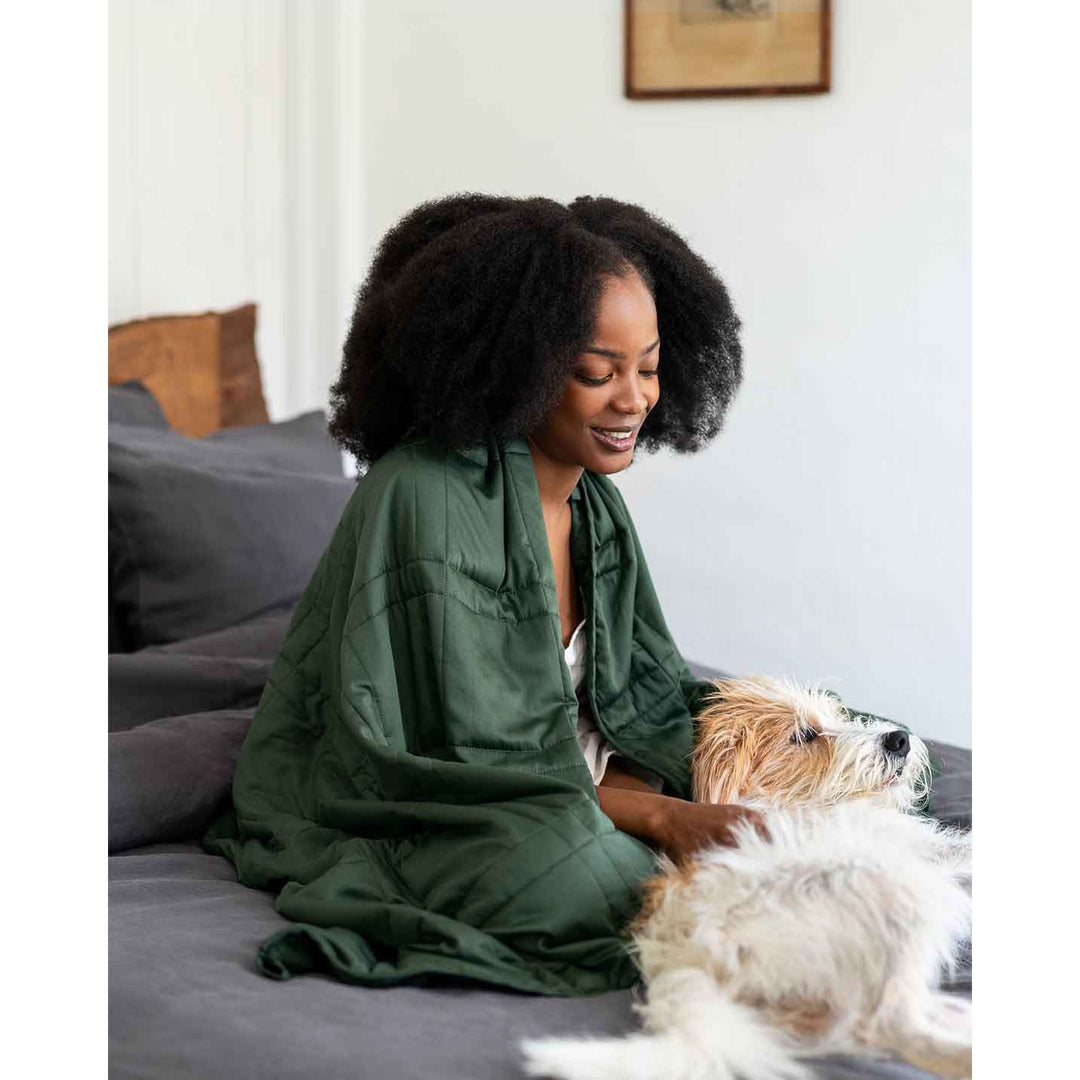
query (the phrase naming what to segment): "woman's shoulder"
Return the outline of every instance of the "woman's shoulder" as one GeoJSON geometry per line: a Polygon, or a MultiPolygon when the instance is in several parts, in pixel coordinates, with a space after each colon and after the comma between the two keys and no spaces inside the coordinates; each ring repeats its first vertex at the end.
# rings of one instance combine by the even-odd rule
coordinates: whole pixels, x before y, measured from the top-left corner
{"type": "Polygon", "coordinates": [[[478,479],[478,460],[474,452],[447,449],[426,438],[416,438],[402,441],[371,465],[358,483],[357,496],[361,502],[376,501],[386,508],[396,503],[406,503],[413,506],[428,502],[445,503],[448,490],[471,487],[478,479]]]}
{"type": "Polygon", "coordinates": [[[482,533],[492,512],[492,493],[485,481],[487,469],[477,452],[448,450],[425,437],[403,441],[372,464],[359,481],[346,515],[347,528],[355,534],[383,535],[395,545],[418,544],[426,548],[442,547],[449,521],[459,527],[468,519],[482,533]]]}
{"type": "Polygon", "coordinates": [[[405,440],[372,464],[359,482],[343,521],[340,536],[342,564],[349,566],[353,585],[384,576],[389,568],[418,567],[432,574],[440,564],[477,583],[491,595],[511,592],[536,578],[535,557],[530,553],[544,530],[538,502],[533,513],[522,501],[522,467],[528,458],[498,447],[449,450],[426,439],[405,440]],[[526,519],[532,522],[532,539],[526,519]]]}
{"type": "Polygon", "coordinates": [[[408,440],[400,443],[370,465],[358,482],[357,495],[361,501],[399,499],[403,497],[413,498],[417,489],[426,489],[441,481],[445,463],[445,453],[426,440],[408,440]]]}

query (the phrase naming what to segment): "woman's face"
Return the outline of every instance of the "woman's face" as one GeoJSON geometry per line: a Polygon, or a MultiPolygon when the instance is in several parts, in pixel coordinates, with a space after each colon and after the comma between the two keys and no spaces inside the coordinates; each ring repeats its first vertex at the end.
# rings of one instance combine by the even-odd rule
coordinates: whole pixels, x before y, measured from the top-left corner
{"type": "Polygon", "coordinates": [[[577,466],[599,473],[614,473],[629,466],[640,426],[659,399],[659,342],[656,308],[647,286],[635,272],[622,277],[605,278],[593,334],[586,350],[577,357],[561,403],[549,413],[542,424],[530,434],[532,441],[546,456],[563,464],[577,466]]]}

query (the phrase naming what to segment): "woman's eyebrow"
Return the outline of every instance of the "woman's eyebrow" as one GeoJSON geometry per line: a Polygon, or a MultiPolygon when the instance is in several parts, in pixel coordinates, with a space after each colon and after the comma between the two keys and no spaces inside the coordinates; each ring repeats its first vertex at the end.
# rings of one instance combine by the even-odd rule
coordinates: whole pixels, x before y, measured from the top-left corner
{"type": "MultiPolygon", "coordinates": [[[[621,360],[626,359],[625,354],[613,350],[609,350],[594,346],[589,346],[583,352],[597,354],[608,358],[621,360]]],[[[659,337],[653,343],[641,351],[640,357],[645,357],[659,345],[659,337]]]]}

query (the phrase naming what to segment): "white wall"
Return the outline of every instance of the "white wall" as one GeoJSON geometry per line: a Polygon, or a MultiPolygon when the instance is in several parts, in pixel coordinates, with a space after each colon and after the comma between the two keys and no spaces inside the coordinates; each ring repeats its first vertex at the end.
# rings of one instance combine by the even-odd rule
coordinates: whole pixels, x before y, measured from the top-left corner
{"type": "Polygon", "coordinates": [[[363,272],[364,242],[361,236],[363,90],[357,61],[364,8],[349,0],[109,0],[109,322],[157,314],[227,308],[254,299],[259,305],[257,340],[268,406],[275,419],[325,405],[351,308],[351,294],[363,272]]]}
{"type": "Polygon", "coordinates": [[[724,433],[697,458],[645,458],[621,478],[671,627],[687,656],[733,671],[836,678],[835,688],[857,706],[900,718],[926,733],[970,745],[970,195],[970,9],[966,0],[842,0],[834,5],[833,92],[800,98],[630,102],[622,96],[622,0],[551,0],[541,7],[494,0],[400,0],[367,5],[365,32],[365,234],[371,241],[418,200],[461,189],[554,196],[601,193],[642,203],[676,226],[723,274],[745,323],[746,378],[724,433]]]}
{"type": "Polygon", "coordinates": [[[622,97],[622,0],[551,0],[540,6],[501,0],[112,0],[110,7],[110,319],[260,301],[260,347],[271,411],[277,417],[325,402],[352,297],[377,237],[420,200],[464,189],[558,197],[597,192],[643,203],[676,226],[724,275],[745,324],[746,380],[721,437],[696,458],[646,457],[621,477],[673,632],[688,657],[731,670],[826,678],[853,704],[905,720],[926,734],[970,745],[970,195],[970,8],[967,0],[839,0],[833,4],[833,92],[805,98],[631,102],[622,97]]]}

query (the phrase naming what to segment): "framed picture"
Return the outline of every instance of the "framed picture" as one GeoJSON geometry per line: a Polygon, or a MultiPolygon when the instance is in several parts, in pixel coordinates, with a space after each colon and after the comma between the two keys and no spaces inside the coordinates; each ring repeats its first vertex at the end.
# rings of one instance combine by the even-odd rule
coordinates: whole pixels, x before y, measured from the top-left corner
{"type": "Polygon", "coordinates": [[[830,0],[625,0],[625,95],[635,99],[675,97],[820,93],[830,90],[830,0]]]}

